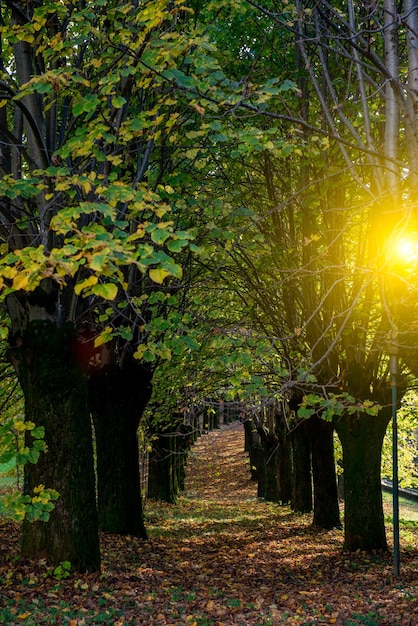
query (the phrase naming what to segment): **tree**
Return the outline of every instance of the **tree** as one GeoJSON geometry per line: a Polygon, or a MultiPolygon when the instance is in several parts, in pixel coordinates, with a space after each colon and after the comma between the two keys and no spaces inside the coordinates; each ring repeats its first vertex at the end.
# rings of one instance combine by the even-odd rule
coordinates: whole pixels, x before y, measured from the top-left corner
{"type": "Polygon", "coordinates": [[[388,255],[393,239],[415,225],[416,122],[416,9],[411,4],[400,17],[394,2],[386,2],[380,7],[363,7],[355,13],[353,4],[335,7],[323,1],[312,7],[303,2],[289,3],[278,10],[275,2],[261,4],[250,0],[236,10],[232,6],[208,29],[215,41],[222,42],[222,56],[244,88],[233,120],[223,130],[223,149],[218,145],[216,174],[229,196],[229,206],[241,209],[241,227],[225,246],[225,261],[218,271],[246,304],[252,326],[269,338],[279,357],[271,363],[271,372],[277,372],[279,393],[298,392],[304,397],[299,413],[302,418],[316,414],[335,425],[343,444],[344,464],[347,471],[345,542],[346,549],[386,549],[380,486],[381,443],[390,417],[390,395],[387,347],[396,341],[404,364],[413,371],[416,342],[413,325],[415,287],[411,272],[406,278],[388,255]],[[268,94],[260,104],[260,84],[268,94]],[[243,111],[253,114],[250,123],[243,111]]]}
{"type": "Polygon", "coordinates": [[[47,520],[53,507],[53,501],[59,495],[42,485],[37,485],[32,497],[24,496],[21,491],[23,471],[25,464],[37,462],[42,453],[46,451],[43,428],[38,427],[32,422],[23,420],[23,396],[13,367],[10,363],[7,352],[7,344],[3,344],[0,364],[0,400],[2,417],[0,423],[0,477],[6,481],[10,481],[17,488],[11,489],[0,496],[0,514],[10,516],[14,519],[21,521],[25,518],[32,520],[47,520]]]}
{"type": "MultiPolygon", "coordinates": [[[[240,166],[246,177],[235,176],[242,188],[242,201],[255,210],[254,233],[261,232],[263,240],[254,256],[235,248],[231,257],[240,267],[241,291],[252,304],[268,335],[274,336],[289,377],[283,386],[299,389],[315,408],[309,411],[305,401],[299,415],[308,417],[314,413],[333,421],[343,445],[346,486],[345,545],[346,549],[386,549],[380,486],[381,443],[390,417],[390,395],[387,350],[397,328],[403,362],[414,357],[406,348],[406,308],[412,314],[414,286],[409,281],[409,286],[387,258],[392,233],[402,234],[407,224],[414,224],[414,177],[416,153],[415,95],[416,59],[413,53],[416,12],[411,6],[400,21],[395,3],[387,2],[381,7],[364,7],[355,15],[353,5],[334,7],[323,1],[311,7],[302,2],[287,5],[284,11],[249,1],[265,22],[271,50],[280,43],[287,59],[286,74],[298,84],[300,99],[272,99],[265,114],[276,121],[277,136],[270,134],[271,143],[258,155],[248,155],[241,150],[240,166]],[[400,54],[405,62],[408,55],[408,74],[401,74],[400,54]],[[393,305],[401,294],[402,312],[393,305]],[[401,171],[411,173],[402,178],[401,171]],[[404,121],[400,127],[400,111],[404,121]]],[[[247,80],[256,78],[269,45],[254,36],[250,54],[256,61],[247,80]]],[[[284,63],[272,71],[282,78],[284,63]]],[[[413,334],[409,325],[409,347],[413,334]]]]}
{"type": "MultiPolygon", "coordinates": [[[[92,357],[102,379],[119,382],[128,370],[139,371],[132,359],[145,360],[141,404],[147,403],[152,368],[146,364],[169,355],[163,344],[147,345],[148,324],[152,322],[152,306],[143,306],[152,293],[161,290],[163,301],[178,290],[183,269],[172,257],[190,247],[194,236],[181,217],[181,193],[176,194],[168,179],[179,180],[176,169],[152,167],[151,148],[160,142],[153,164],[164,161],[171,139],[203,111],[196,90],[205,91],[204,62],[197,52],[194,31],[186,34],[178,27],[186,10],[180,1],[173,10],[168,2],[150,1],[135,7],[111,2],[63,5],[46,2],[38,6],[10,1],[3,10],[4,31],[2,41],[2,99],[1,136],[4,153],[1,182],[1,233],[3,240],[2,285],[11,321],[11,342],[13,358],[25,396],[26,418],[43,427],[49,451],[35,468],[28,468],[25,484],[26,494],[41,481],[60,492],[60,499],[47,525],[24,525],[24,554],[46,553],[55,561],[69,560],[78,569],[98,569],[99,556],[92,445],[86,375],[92,357]],[[178,67],[200,65],[200,78],[190,77],[178,67]],[[183,118],[176,109],[175,93],[183,94],[183,118]]],[[[95,398],[91,406],[101,409],[100,424],[95,410],[98,443],[106,426],[104,407],[95,398]]],[[[135,456],[133,439],[139,414],[129,424],[129,448],[135,456]]],[[[127,448],[119,442],[120,430],[114,439],[119,451],[127,448]]],[[[137,389],[125,404],[132,407],[137,389]]],[[[108,451],[97,450],[101,460],[108,451]]],[[[99,492],[105,482],[99,475],[99,492]]],[[[90,399],[96,386],[92,382],[90,399]]]]}
{"type": "MultiPolygon", "coordinates": [[[[114,2],[36,5],[9,1],[4,8],[2,48],[1,138],[4,155],[0,192],[1,233],[4,244],[0,276],[10,318],[13,358],[25,395],[27,419],[33,415],[44,429],[49,452],[38,466],[36,476],[27,468],[26,491],[44,477],[61,492],[61,499],[47,527],[25,525],[24,532],[25,554],[48,553],[53,560],[70,560],[78,569],[96,569],[99,565],[89,401],[93,409],[99,447],[108,428],[118,435],[98,451],[98,479],[99,503],[109,502],[113,487],[105,486],[110,475],[101,474],[109,455],[116,459],[114,477],[123,471],[123,455],[132,455],[128,467],[135,467],[135,447],[131,440],[140,416],[127,417],[126,430],[107,421],[113,417],[97,396],[99,378],[111,385],[138,370],[133,359],[142,361],[143,388],[140,394],[141,409],[148,399],[152,373],[160,362],[171,358],[171,349],[163,337],[172,320],[181,329],[172,331],[173,341],[181,346],[183,299],[189,281],[182,270],[190,265],[190,252],[197,251],[192,239],[210,232],[206,208],[201,205],[194,174],[204,169],[206,178],[211,179],[211,152],[222,139],[220,122],[243,98],[240,84],[229,81],[213,55],[215,48],[200,22],[183,2],[153,1],[121,6],[114,2]],[[76,539],[80,531],[76,524],[64,524],[68,537],[58,531],[63,519],[82,520],[86,535],[82,546],[76,539]],[[90,395],[87,391],[86,370],[90,378],[90,395]],[[72,489],[81,500],[69,496],[72,489]],[[54,459],[63,459],[58,469],[54,459]]],[[[138,518],[126,525],[125,513],[117,523],[113,509],[111,529],[142,528],[138,518]]],[[[123,397],[125,407],[132,407],[137,398],[135,389],[131,398],[123,397]]],[[[220,213],[221,201],[211,202],[209,213],[220,213]]],[[[132,495],[119,493],[126,503],[132,495]]],[[[107,518],[100,503],[102,523],[107,518]]],[[[123,484],[138,485],[137,479],[123,484]]]]}
{"type": "Polygon", "coordinates": [[[137,536],[147,538],[143,517],[141,489],[141,479],[139,469],[139,452],[137,433],[141,417],[152,391],[150,371],[138,362],[132,359],[121,367],[116,363],[111,363],[90,376],[90,407],[93,421],[97,455],[98,501],[99,528],[110,532],[137,536]]]}

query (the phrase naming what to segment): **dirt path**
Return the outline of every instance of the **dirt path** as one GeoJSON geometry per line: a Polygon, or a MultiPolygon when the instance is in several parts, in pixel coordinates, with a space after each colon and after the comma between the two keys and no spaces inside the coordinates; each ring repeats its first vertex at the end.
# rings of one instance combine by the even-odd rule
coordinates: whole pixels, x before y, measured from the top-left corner
{"type": "Polygon", "coordinates": [[[244,427],[239,421],[233,423],[199,438],[191,453],[186,474],[186,496],[200,498],[222,502],[236,502],[255,498],[257,491],[256,483],[250,481],[250,473],[248,456],[244,451],[244,427]]]}
{"type": "Polygon", "coordinates": [[[243,452],[244,438],[242,424],[233,424],[223,429],[201,437],[194,447],[187,468],[186,491],[175,506],[159,502],[147,502],[146,523],[149,533],[149,541],[106,534],[101,535],[103,567],[100,574],[81,575],[73,572],[68,579],[61,579],[45,564],[18,560],[18,528],[10,523],[0,526],[0,623],[8,626],[50,624],[69,626],[134,624],[140,626],[274,626],[281,624],[300,626],[331,624],[341,626],[416,626],[418,622],[418,554],[415,547],[407,547],[407,537],[401,534],[402,552],[402,579],[393,578],[391,557],[343,554],[341,531],[318,531],[311,527],[311,516],[296,516],[289,508],[258,501],[256,494],[256,485],[250,481],[247,455],[243,452]]]}

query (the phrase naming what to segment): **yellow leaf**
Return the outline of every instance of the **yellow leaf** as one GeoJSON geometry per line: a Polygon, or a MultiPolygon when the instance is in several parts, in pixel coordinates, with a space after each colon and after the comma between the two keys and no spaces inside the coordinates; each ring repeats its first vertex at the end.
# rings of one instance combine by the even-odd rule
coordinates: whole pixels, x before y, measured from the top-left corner
{"type": "Polygon", "coordinates": [[[40,19],[40,21],[38,17],[38,20],[35,21],[35,20],[32,21],[32,25],[35,31],[38,31],[42,29],[46,22],[46,19],[44,18],[40,19]]]}
{"type": "Polygon", "coordinates": [[[116,166],[121,164],[123,161],[122,157],[118,155],[108,155],[107,157],[107,161],[111,162],[112,164],[116,166]]]}
{"type": "Polygon", "coordinates": [[[84,192],[87,194],[91,191],[92,187],[90,181],[86,180],[84,180],[81,182],[81,186],[84,192]]]}
{"type": "Polygon", "coordinates": [[[168,205],[164,205],[153,209],[156,215],[160,218],[164,216],[167,212],[171,210],[171,206],[170,208],[168,205]]]}
{"type": "Polygon", "coordinates": [[[17,432],[22,432],[26,430],[26,426],[24,422],[21,420],[19,420],[14,423],[14,430],[19,431],[17,432]]]}
{"type": "Polygon", "coordinates": [[[108,342],[112,337],[112,329],[109,325],[94,339],[94,347],[96,348],[108,342]]]}
{"type": "Polygon", "coordinates": [[[147,349],[146,345],[142,344],[141,344],[139,345],[138,345],[137,349],[133,356],[134,356],[135,359],[141,360],[143,356],[147,349]]]}
{"type": "Polygon", "coordinates": [[[12,287],[16,290],[26,289],[28,285],[28,274],[26,273],[19,273],[14,277],[12,287]]]}
{"type": "Polygon", "coordinates": [[[19,37],[18,37],[20,41],[25,41],[29,43],[33,43],[35,39],[33,34],[27,33],[22,33],[24,34],[19,34],[19,37]]]}
{"type": "Polygon", "coordinates": [[[98,278],[97,277],[92,275],[86,279],[75,285],[74,290],[74,291],[76,295],[80,295],[81,291],[96,284],[98,282],[98,278]]]}
{"type": "Polygon", "coordinates": [[[158,269],[154,269],[150,270],[149,275],[152,281],[156,283],[161,284],[168,275],[169,277],[169,272],[163,269],[159,268],[158,269]]]}
{"type": "Polygon", "coordinates": [[[58,46],[62,47],[59,45],[62,44],[62,38],[61,33],[57,33],[56,35],[49,40],[49,48],[54,48],[58,46]]]}
{"type": "Polygon", "coordinates": [[[31,612],[24,612],[26,613],[22,613],[17,616],[19,620],[20,619],[24,619],[24,620],[31,616],[31,612]]]}

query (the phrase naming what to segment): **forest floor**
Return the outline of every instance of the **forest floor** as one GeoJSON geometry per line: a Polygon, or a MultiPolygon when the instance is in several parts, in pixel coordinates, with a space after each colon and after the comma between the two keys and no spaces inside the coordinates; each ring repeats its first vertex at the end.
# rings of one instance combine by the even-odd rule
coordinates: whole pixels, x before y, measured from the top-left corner
{"type": "MultiPolygon", "coordinates": [[[[121,626],[125,624],[160,626],[171,624],[194,626],[245,626],[334,624],[344,626],[414,626],[418,624],[418,522],[401,522],[401,577],[393,577],[392,555],[347,554],[342,551],[343,531],[320,531],[312,528],[310,515],[296,516],[289,508],[256,500],[256,484],[250,481],[247,455],[243,452],[244,438],[242,424],[234,423],[198,439],[189,460],[185,492],[176,505],[148,502],[145,509],[149,541],[106,534],[101,535],[102,573],[82,575],[59,568],[55,571],[44,562],[21,561],[18,556],[19,529],[16,524],[0,519],[0,623],[8,626],[50,624],[77,626],[88,624],[121,626]]],[[[389,523],[387,539],[392,540],[389,523]]]]}

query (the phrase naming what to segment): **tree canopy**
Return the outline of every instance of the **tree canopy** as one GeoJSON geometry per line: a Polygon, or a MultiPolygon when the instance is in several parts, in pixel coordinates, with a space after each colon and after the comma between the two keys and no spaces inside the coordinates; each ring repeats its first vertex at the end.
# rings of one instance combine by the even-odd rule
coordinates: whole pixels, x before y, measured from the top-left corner
{"type": "MultiPolygon", "coordinates": [[[[215,392],[237,398],[273,395],[296,403],[299,420],[318,415],[333,424],[341,438],[348,490],[356,495],[346,501],[346,547],[372,549],[386,547],[380,489],[380,451],[392,408],[388,348],[398,348],[401,364],[400,395],[416,371],[416,255],[410,255],[407,268],[391,255],[396,241],[416,233],[417,8],[407,2],[401,15],[394,0],[354,9],[354,4],[297,1],[151,0],[121,4],[114,1],[39,3],[9,1],[1,8],[0,162],[0,286],[9,318],[11,357],[25,394],[27,425],[45,428],[46,444],[58,454],[65,436],[77,431],[89,470],[90,491],[83,506],[94,500],[94,478],[89,410],[97,409],[97,387],[87,393],[84,379],[103,372],[113,383],[140,363],[141,397],[127,399],[127,407],[138,406],[138,421],[153,391],[154,420],[185,399],[215,392]],[[63,371],[71,372],[72,381],[64,382],[63,371]],[[61,416],[52,408],[65,407],[61,416]]],[[[79,458],[64,477],[46,462],[42,474],[65,491],[79,458]]],[[[98,566],[97,545],[90,563],[80,564],[86,568],[98,566]]],[[[38,488],[34,477],[26,481],[26,490],[38,488]]],[[[95,418],[103,425],[105,406],[95,418]]],[[[95,535],[96,520],[91,518],[91,535],[95,535]]]]}

